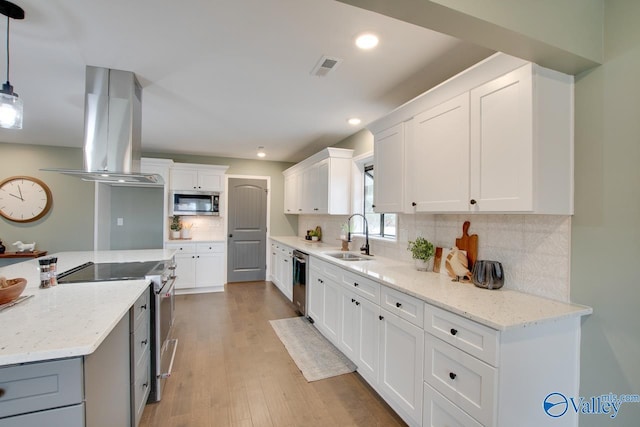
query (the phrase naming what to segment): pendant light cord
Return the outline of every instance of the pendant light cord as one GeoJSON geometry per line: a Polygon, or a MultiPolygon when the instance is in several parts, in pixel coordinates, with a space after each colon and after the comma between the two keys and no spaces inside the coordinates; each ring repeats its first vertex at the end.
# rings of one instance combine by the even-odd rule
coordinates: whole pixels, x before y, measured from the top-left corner
{"type": "Polygon", "coordinates": [[[7,79],[6,79],[8,84],[9,82],[10,59],[10,55],[9,48],[10,50],[9,36],[10,33],[9,28],[10,22],[10,18],[7,14],[7,25],[6,46],[7,58],[6,63],[7,79]]]}

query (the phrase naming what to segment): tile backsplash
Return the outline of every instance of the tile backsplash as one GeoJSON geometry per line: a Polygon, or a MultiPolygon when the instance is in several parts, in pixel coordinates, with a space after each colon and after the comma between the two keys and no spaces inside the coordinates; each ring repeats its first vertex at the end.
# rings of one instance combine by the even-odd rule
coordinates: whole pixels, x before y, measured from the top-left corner
{"type": "MultiPolygon", "coordinates": [[[[370,239],[371,253],[384,257],[411,262],[411,254],[406,250],[408,241],[418,236],[425,237],[436,246],[449,247],[455,244],[455,238],[462,236],[462,226],[465,221],[470,221],[469,234],[478,234],[478,259],[496,260],[502,262],[505,272],[505,288],[516,290],[565,302],[569,302],[571,217],[550,215],[460,215],[398,214],[398,240],[370,239]]],[[[301,237],[306,231],[319,225],[322,229],[324,242],[338,246],[341,227],[347,220],[349,216],[309,215],[300,215],[298,233],[301,237]]],[[[351,245],[351,250],[358,250],[363,238],[356,237],[351,245]]]]}
{"type": "Polygon", "coordinates": [[[217,216],[182,216],[181,220],[184,225],[191,227],[191,236],[192,240],[225,240],[225,225],[224,218],[217,216]]]}

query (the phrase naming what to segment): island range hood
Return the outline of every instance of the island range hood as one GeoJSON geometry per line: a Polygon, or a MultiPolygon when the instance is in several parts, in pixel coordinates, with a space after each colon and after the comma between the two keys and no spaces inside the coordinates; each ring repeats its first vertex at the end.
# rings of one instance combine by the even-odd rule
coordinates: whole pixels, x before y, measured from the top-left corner
{"type": "Polygon", "coordinates": [[[84,151],[84,170],[58,169],[42,169],[78,177],[84,180],[102,182],[120,185],[164,185],[161,175],[140,173],[141,131],[141,105],[142,89],[134,73],[125,71],[91,66],[87,66],[86,71],[84,151]]]}

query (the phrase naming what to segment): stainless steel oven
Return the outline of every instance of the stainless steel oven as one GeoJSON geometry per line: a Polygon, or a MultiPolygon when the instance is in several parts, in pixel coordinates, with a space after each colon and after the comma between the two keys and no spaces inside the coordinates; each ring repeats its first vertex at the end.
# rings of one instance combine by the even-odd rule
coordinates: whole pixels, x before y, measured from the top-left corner
{"type": "Polygon", "coordinates": [[[151,366],[153,374],[151,391],[149,397],[149,402],[157,402],[161,399],[166,379],[170,377],[177,348],[178,340],[170,338],[170,333],[175,317],[175,265],[173,263],[158,275],[148,275],[147,277],[153,284],[153,299],[151,312],[153,328],[153,348],[151,366]]]}

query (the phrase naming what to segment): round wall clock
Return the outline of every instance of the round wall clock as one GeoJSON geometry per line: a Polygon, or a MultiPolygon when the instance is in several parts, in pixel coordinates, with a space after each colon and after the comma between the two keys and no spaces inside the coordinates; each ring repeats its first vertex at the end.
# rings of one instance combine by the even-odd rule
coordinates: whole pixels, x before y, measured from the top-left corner
{"type": "Polygon", "coordinates": [[[42,181],[34,177],[22,176],[13,176],[0,181],[0,215],[11,221],[23,223],[35,221],[43,217],[50,210],[52,203],[52,194],[48,186],[42,181]]]}

